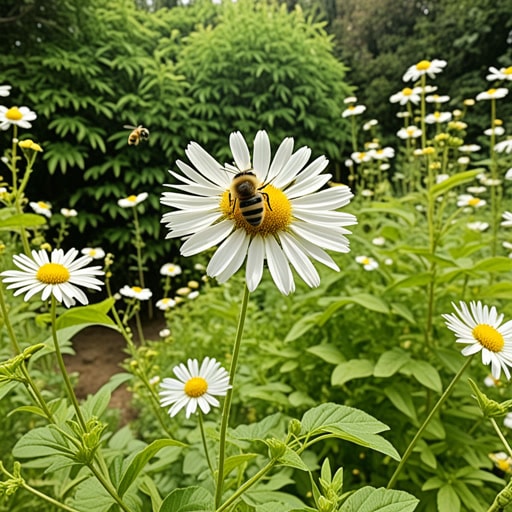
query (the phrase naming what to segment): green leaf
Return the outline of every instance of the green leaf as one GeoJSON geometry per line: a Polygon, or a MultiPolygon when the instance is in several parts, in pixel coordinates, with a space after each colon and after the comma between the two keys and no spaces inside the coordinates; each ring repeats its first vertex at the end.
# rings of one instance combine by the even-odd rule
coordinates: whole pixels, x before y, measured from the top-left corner
{"type": "Polygon", "coordinates": [[[285,421],[283,417],[280,413],[277,413],[266,417],[262,420],[256,423],[253,423],[249,425],[240,425],[229,432],[231,436],[236,439],[252,441],[255,440],[259,440],[263,441],[269,437],[275,437],[279,438],[285,431],[285,421]]]}
{"type": "Polygon", "coordinates": [[[237,455],[226,458],[224,465],[224,477],[226,478],[229,474],[232,471],[238,467],[245,464],[249,461],[255,458],[257,455],[253,453],[246,453],[237,455]]]}
{"type": "Polygon", "coordinates": [[[26,458],[31,459],[39,457],[44,457],[52,455],[63,455],[67,457],[72,457],[76,449],[71,446],[64,436],[59,433],[56,429],[50,426],[32,428],[19,439],[13,449],[13,455],[18,458],[26,458]]]}
{"type": "Polygon", "coordinates": [[[295,323],[286,336],[284,341],[289,342],[293,341],[299,338],[310,330],[315,326],[319,325],[319,320],[322,315],[321,313],[315,313],[306,315],[299,319],[299,321],[295,323]]]}
{"type": "Polygon", "coordinates": [[[214,502],[213,497],[204,487],[188,487],[173,490],[164,500],[161,505],[159,512],[212,512],[214,509],[214,502]]]}
{"type": "Polygon", "coordinates": [[[325,343],[327,344],[323,344],[312,346],[307,348],[306,351],[311,353],[317,357],[328,363],[333,364],[338,364],[347,360],[342,353],[333,345],[325,343]]]}
{"type": "Polygon", "coordinates": [[[450,190],[462,184],[473,180],[479,173],[483,172],[483,167],[478,169],[473,169],[469,171],[459,172],[455,174],[447,179],[431,187],[430,192],[434,198],[444,194],[450,190]]]}
{"type": "Polygon", "coordinates": [[[410,394],[404,391],[404,387],[393,386],[389,386],[384,389],[384,393],[396,408],[404,414],[413,420],[417,421],[416,411],[410,394]]]}
{"type": "Polygon", "coordinates": [[[170,439],[160,439],[153,442],[136,455],[129,464],[124,473],[118,488],[118,492],[120,496],[123,496],[130,486],[135,480],[140,473],[151,458],[155,456],[158,451],[167,446],[179,446],[184,447],[186,445],[178,441],[170,439]]]}
{"type": "Polygon", "coordinates": [[[353,379],[367,377],[373,375],[374,369],[374,364],[372,361],[365,359],[355,359],[353,360],[347,361],[337,365],[333,371],[331,377],[331,384],[334,386],[340,386],[353,379]]]}
{"type": "Polygon", "coordinates": [[[415,510],[419,502],[417,498],[403,491],[390,490],[382,488],[365,487],[358,490],[347,499],[341,508],[341,512],[411,512],[415,510]]]}
{"type": "Polygon", "coordinates": [[[418,272],[410,276],[402,279],[394,283],[387,288],[387,292],[388,291],[396,289],[405,288],[418,287],[416,286],[422,287],[431,282],[432,276],[431,272],[418,272]]]}
{"type": "Polygon", "coordinates": [[[309,472],[309,468],[304,462],[299,455],[287,446],[286,447],[285,452],[277,459],[280,465],[291,467],[297,469],[304,471],[309,472]]]}
{"type": "Polygon", "coordinates": [[[374,368],[373,373],[375,377],[387,378],[395,374],[405,365],[411,360],[410,354],[399,348],[394,348],[394,349],[384,352],[379,358],[374,368]]]}
{"type": "Polygon", "coordinates": [[[441,393],[443,389],[441,379],[437,370],[432,365],[425,361],[415,360],[411,360],[403,373],[409,374],[417,380],[422,385],[439,393],[441,393]]]}
{"type": "Polygon", "coordinates": [[[452,486],[447,484],[440,488],[437,494],[437,504],[439,512],[459,512],[461,504],[458,496],[456,492],[452,486]]]}
{"type": "Polygon", "coordinates": [[[56,326],[58,330],[76,325],[85,324],[93,325],[96,324],[118,330],[118,329],[114,322],[107,314],[114,302],[114,298],[110,299],[107,299],[97,304],[93,304],[85,306],[77,306],[63,312],[57,319],[56,326]]]}
{"type": "Polygon", "coordinates": [[[496,272],[496,273],[503,272],[510,272],[512,269],[512,260],[511,258],[496,256],[498,257],[491,257],[478,260],[471,270],[477,271],[496,272]]]}
{"type": "Polygon", "coordinates": [[[25,213],[21,214],[15,214],[11,216],[6,218],[0,219],[0,230],[17,230],[21,228],[33,228],[41,226],[46,223],[46,219],[41,215],[29,213],[25,213]]]}

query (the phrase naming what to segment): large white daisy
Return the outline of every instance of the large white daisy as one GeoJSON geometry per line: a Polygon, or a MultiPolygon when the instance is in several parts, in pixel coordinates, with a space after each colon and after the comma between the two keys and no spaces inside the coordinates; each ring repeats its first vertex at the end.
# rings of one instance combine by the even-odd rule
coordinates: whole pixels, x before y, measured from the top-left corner
{"type": "Polygon", "coordinates": [[[18,108],[16,106],[9,108],[0,105],[0,130],[7,130],[12,125],[16,125],[24,129],[28,129],[32,127],[30,121],[34,121],[37,117],[37,115],[27,107],[23,106],[18,108]]]}
{"type": "Polygon", "coordinates": [[[13,270],[5,271],[0,274],[3,278],[3,283],[9,283],[7,289],[16,289],[14,296],[25,293],[24,301],[28,301],[34,295],[41,292],[41,298],[44,302],[52,295],[67,307],[73,306],[77,301],[84,305],[88,304],[88,298],[78,286],[99,290],[103,283],[95,277],[104,274],[99,266],[85,268],[93,259],[86,256],[76,258],[79,253],[76,249],[71,249],[65,253],[62,249],[54,249],[50,256],[43,250],[32,250],[32,258],[22,254],[13,256],[14,263],[20,270],[13,270]]]}
{"type": "Polygon", "coordinates": [[[240,132],[231,133],[230,145],[235,165],[222,165],[195,142],[189,144],[185,152],[194,167],[180,161],[176,162],[182,173],[169,171],[179,184],[168,186],[179,191],[163,193],[161,204],[173,207],[175,211],[164,214],[162,220],[170,230],[166,238],[186,238],[180,250],[183,256],[190,256],[220,245],[209,262],[206,273],[223,283],[240,269],[246,259],[246,280],[249,291],[253,291],[260,284],[265,261],[276,286],[284,295],[294,291],[295,286],[290,264],[309,286],[316,287],[321,282],[318,273],[310,259],[314,259],[337,271],[338,267],[324,249],[345,253],[349,251],[349,242],[345,235],[351,233],[346,227],[357,223],[354,215],[335,211],[349,203],[353,195],[347,186],[339,186],[322,189],[331,178],[331,174],[321,174],[329,162],[323,155],[306,166],[312,150],[304,146],[293,153],[293,138],[284,139],[271,162],[270,139],[265,131],[259,131],[255,137],[252,163],[249,148],[240,132]],[[239,202],[231,198],[230,188],[235,174],[242,171],[254,172],[260,187],[257,192],[264,195],[263,206],[264,210],[263,221],[257,226],[249,224],[240,210],[239,202]]]}
{"type": "Polygon", "coordinates": [[[462,355],[469,356],[481,352],[482,356],[482,363],[486,365],[490,364],[493,377],[498,380],[502,369],[508,379],[510,379],[510,372],[508,367],[512,365],[512,321],[503,322],[503,314],[498,314],[495,307],[490,308],[479,301],[468,304],[460,301],[460,309],[452,303],[456,313],[442,315],[446,322],[447,327],[457,335],[457,343],[462,343],[467,345],[462,351],[462,355]]]}
{"type": "Polygon", "coordinates": [[[219,402],[214,396],[224,396],[231,387],[229,383],[229,374],[215,359],[206,357],[199,368],[198,359],[189,359],[187,365],[183,364],[174,367],[173,371],[177,378],[164,378],[160,386],[160,405],[164,407],[171,406],[168,411],[170,417],[174,417],[181,409],[186,408],[186,417],[188,418],[196,412],[198,405],[203,413],[207,414],[212,407],[219,407],[219,402]]]}

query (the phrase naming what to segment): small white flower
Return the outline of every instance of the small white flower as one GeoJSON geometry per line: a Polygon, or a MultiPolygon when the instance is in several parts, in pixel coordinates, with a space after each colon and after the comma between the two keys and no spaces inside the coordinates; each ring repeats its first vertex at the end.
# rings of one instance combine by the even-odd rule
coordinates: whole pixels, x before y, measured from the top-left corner
{"type": "Polygon", "coordinates": [[[487,191],[487,187],[483,186],[469,186],[471,187],[467,187],[467,191],[469,194],[476,195],[485,193],[487,191]]]}
{"type": "Polygon", "coordinates": [[[105,253],[103,249],[99,247],[94,248],[86,247],[81,250],[81,253],[93,259],[102,259],[105,257],[105,253]]]}
{"type": "Polygon", "coordinates": [[[503,422],[504,426],[510,429],[512,429],[512,413],[507,413],[504,418],[503,422]]]}
{"type": "Polygon", "coordinates": [[[485,130],[484,133],[487,136],[491,136],[494,132],[494,135],[498,136],[502,136],[505,132],[505,129],[501,126],[495,126],[494,128],[490,128],[485,130]]]}
{"type": "Polygon", "coordinates": [[[363,130],[367,131],[371,130],[371,128],[377,125],[378,125],[378,121],[376,119],[372,119],[363,124],[363,130]]]}
{"type": "Polygon", "coordinates": [[[421,87],[417,87],[411,88],[407,87],[392,95],[389,99],[391,103],[399,103],[400,105],[404,105],[408,103],[418,104],[420,101],[420,96],[422,92],[421,87]]]}
{"type": "Polygon", "coordinates": [[[68,218],[75,217],[77,216],[77,212],[75,209],[61,208],[60,212],[64,217],[68,218]]]}
{"type": "Polygon", "coordinates": [[[45,301],[51,296],[68,307],[73,306],[77,301],[84,305],[88,304],[87,296],[78,286],[99,290],[103,283],[95,277],[105,274],[98,266],[85,268],[92,260],[88,256],[82,256],[76,259],[79,252],[75,249],[71,249],[65,253],[62,249],[54,249],[49,257],[47,252],[43,250],[32,250],[32,259],[24,254],[14,255],[13,259],[16,266],[21,269],[2,272],[3,282],[9,283],[8,289],[17,289],[14,296],[25,293],[24,301],[28,301],[33,296],[41,291],[41,300],[45,301]]]}
{"type": "Polygon", "coordinates": [[[366,109],[366,106],[362,105],[349,105],[342,113],[342,117],[345,118],[362,114],[366,109]]]}
{"type": "Polygon", "coordinates": [[[436,111],[436,112],[429,114],[425,117],[425,122],[429,124],[442,123],[449,122],[452,118],[452,113],[450,112],[442,112],[436,111]]]}
{"type": "Polygon", "coordinates": [[[395,154],[395,150],[391,147],[386,147],[378,149],[373,149],[369,152],[371,156],[371,158],[378,160],[388,159],[393,158],[395,154]]]}
{"type": "Polygon", "coordinates": [[[426,75],[431,78],[435,78],[436,74],[440,73],[446,65],[448,63],[446,61],[438,59],[434,59],[431,61],[423,60],[409,68],[408,69],[403,76],[403,81],[411,81],[416,82],[422,75],[426,75]]]}
{"type": "Polygon", "coordinates": [[[144,192],[137,195],[131,195],[125,198],[119,199],[118,201],[118,205],[123,208],[129,208],[134,207],[142,202],[148,197],[148,193],[144,192]]]}
{"type": "Polygon", "coordinates": [[[229,383],[229,374],[215,359],[206,357],[199,367],[198,359],[188,359],[186,367],[184,363],[174,367],[173,371],[177,378],[164,378],[160,386],[160,405],[164,407],[171,406],[168,411],[169,417],[174,417],[181,409],[185,408],[186,418],[197,412],[198,406],[204,414],[210,413],[211,407],[219,407],[219,402],[214,396],[224,396],[231,387],[229,383]]]}
{"type": "Polygon", "coordinates": [[[504,219],[501,223],[502,226],[507,227],[512,227],[512,212],[507,211],[503,213],[502,218],[504,219]]]}
{"type": "Polygon", "coordinates": [[[379,236],[372,239],[372,243],[377,246],[381,246],[385,245],[386,241],[386,240],[383,236],[379,236]]]}
{"type": "Polygon", "coordinates": [[[396,117],[400,119],[403,119],[408,118],[412,115],[407,111],[402,111],[404,112],[400,112],[396,113],[396,117]]]}
{"type": "Polygon", "coordinates": [[[474,208],[479,208],[486,205],[486,200],[475,197],[469,194],[462,194],[458,196],[457,205],[459,207],[465,207],[470,206],[474,208]]]}
{"type": "Polygon", "coordinates": [[[166,328],[159,330],[159,336],[162,338],[166,338],[170,336],[171,334],[171,330],[167,328],[166,328]]]}
{"type": "Polygon", "coordinates": [[[426,96],[425,100],[428,104],[429,103],[439,104],[448,102],[451,98],[447,95],[443,95],[434,94],[426,96]]]}
{"type": "Polygon", "coordinates": [[[449,179],[450,175],[445,173],[440,173],[442,174],[438,174],[435,179],[436,183],[437,184],[441,183],[449,179]]]}
{"type": "Polygon", "coordinates": [[[187,299],[192,300],[196,299],[199,296],[200,292],[196,290],[194,291],[193,291],[187,295],[187,299]]]}
{"type": "Polygon", "coordinates": [[[512,180],[512,168],[510,168],[506,171],[505,178],[507,180],[512,180]]]}
{"type": "Polygon", "coordinates": [[[138,286],[130,286],[126,285],[118,291],[123,296],[131,298],[135,298],[141,301],[149,300],[152,295],[152,291],[147,288],[142,288],[138,286]]]}
{"type": "Polygon", "coordinates": [[[155,376],[150,379],[149,378],[149,383],[151,386],[155,386],[155,385],[160,383],[161,380],[159,376],[155,376]]]}
{"type": "Polygon", "coordinates": [[[376,260],[373,259],[373,258],[362,255],[356,257],[356,262],[362,265],[363,267],[366,271],[370,271],[375,270],[379,266],[376,260]]]}
{"type": "Polygon", "coordinates": [[[502,369],[508,379],[510,379],[510,373],[508,367],[512,365],[512,320],[503,324],[503,314],[498,314],[495,307],[490,308],[479,301],[468,304],[460,302],[460,309],[452,303],[456,313],[442,315],[446,322],[447,327],[454,332],[457,338],[456,342],[467,345],[462,351],[463,356],[469,356],[481,352],[483,365],[491,365],[491,371],[494,378],[499,380],[502,369]]]}
{"type": "Polygon", "coordinates": [[[498,143],[494,146],[494,151],[502,153],[500,152],[512,153],[512,137],[510,137],[498,143]]]}
{"type": "Polygon", "coordinates": [[[495,99],[500,99],[505,97],[508,93],[508,89],[504,88],[492,88],[490,89],[482,92],[477,95],[476,98],[477,101],[495,99]]]}
{"type": "Polygon", "coordinates": [[[473,222],[467,223],[467,226],[469,230],[481,232],[484,231],[488,229],[489,225],[487,222],[479,221],[475,221],[473,222]]]}
{"type": "Polygon", "coordinates": [[[353,96],[349,96],[344,99],[344,103],[346,104],[350,104],[358,102],[357,101],[357,97],[353,96]]]}
{"type": "Polygon", "coordinates": [[[34,210],[35,213],[46,216],[47,218],[51,218],[52,214],[51,208],[51,204],[49,202],[39,201],[37,202],[31,202],[29,203],[30,207],[34,210]]]}
{"type": "Polygon", "coordinates": [[[364,197],[371,197],[375,194],[374,193],[372,190],[368,189],[364,189],[361,191],[361,195],[364,197]]]}
{"type": "Polygon", "coordinates": [[[8,85],[1,85],[0,88],[0,97],[5,97],[9,96],[12,86],[8,85]]]}
{"type": "Polygon", "coordinates": [[[181,274],[182,273],[182,269],[179,265],[172,263],[166,263],[161,267],[160,272],[161,275],[174,277],[181,274]]]}
{"type": "Polygon", "coordinates": [[[458,147],[458,150],[465,153],[478,152],[481,148],[482,147],[476,144],[465,144],[467,145],[462,145],[458,147]]]}
{"type": "Polygon", "coordinates": [[[359,163],[366,162],[370,161],[372,157],[370,152],[354,152],[351,154],[351,158],[354,162],[359,163]]]}
{"type": "Polygon", "coordinates": [[[7,130],[12,124],[24,129],[28,129],[32,126],[30,122],[36,119],[37,115],[27,107],[24,106],[20,107],[14,107],[8,108],[4,106],[0,106],[0,130],[7,130]]]}
{"type": "Polygon", "coordinates": [[[470,158],[466,156],[462,156],[457,159],[457,163],[464,166],[468,165],[470,162],[470,158]]]}
{"type": "Polygon", "coordinates": [[[156,306],[159,309],[164,311],[175,307],[176,306],[176,302],[174,299],[170,298],[164,298],[157,301],[156,306]]]}
{"type": "Polygon", "coordinates": [[[393,265],[394,262],[392,258],[385,258],[384,263],[387,266],[389,266],[393,265]]]}
{"type": "Polygon", "coordinates": [[[505,68],[500,68],[499,70],[495,67],[490,66],[489,69],[490,74],[486,77],[488,81],[505,80],[512,80],[512,66],[505,68]]]}
{"type": "Polygon", "coordinates": [[[402,128],[397,132],[397,136],[404,140],[412,138],[417,138],[421,136],[422,134],[422,130],[415,126],[411,125],[406,128],[402,128]]]}

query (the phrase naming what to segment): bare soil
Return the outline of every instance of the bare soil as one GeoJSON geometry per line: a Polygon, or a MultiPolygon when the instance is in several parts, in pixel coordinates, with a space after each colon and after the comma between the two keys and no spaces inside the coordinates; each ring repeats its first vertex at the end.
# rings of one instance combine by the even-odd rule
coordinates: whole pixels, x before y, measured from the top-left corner
{"type": "MultiPolygon", "coordinates": [[[[75,390],[78,398],[81,399],[95,393],[103,384],[107,383],[112,375],[124,371],[120,364],[128,357],[125,351],[126,343],[121,335],[117,331],[107,328],[94,326],[86,328],[74,337],[72,345],[77,355],[71,356],[65,356],[66,369],[71,373],[78,373],[79,377],[75,390]]],[[[136,417],[136,412],[131,406],[131,394],[126,385],[122,385],[113,392],[110,407],[119,409],[122,425],[136,417]]],[[[143,328],[145,340],[155,340],[159,338],[158,332],[166,326],[163,318],[159,317],[145,322],[143,328]]]]}

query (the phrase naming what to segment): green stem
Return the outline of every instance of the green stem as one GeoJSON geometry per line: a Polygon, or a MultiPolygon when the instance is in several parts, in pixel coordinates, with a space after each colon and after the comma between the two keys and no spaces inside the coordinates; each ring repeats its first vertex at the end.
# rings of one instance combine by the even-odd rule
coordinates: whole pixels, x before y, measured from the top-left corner
{"type": "Polygon", "coordinates": [[[220,506],[216,505],[216,512],[222,512],[226,510],[230,506],[238,500],[240,496],[252,486],[256,483],[275,465],[276,461],[275,459],[271,459],[267,464],[248,480],[242,486],[238,488],[236,492],[232,495],[220,506]]]}
{"type": "Polygon", "coordinates": [[[65,365],[58,341],[56,326],[56,322],[57,318],[56,313],[56,299],[52,294],[51,303],[51,314],[52,334],[57,360],[64,382],[67,394],[74,408],[81,427],[84,433],[87,431],[86,423],[83,416],[66,369],[65,365]]]}
{"type": "Polygon", "coordinates": [[[495,419],[496,418],[491,417],[490,419],[491,423],[507,452],[510,457],[512,457],[512,449],[502,432],[497,423],[495,419]]]}
{"type": "Polygon", "coordinates": [[[130,510],[118,494],[116,490],[111,483],[111,482],[104,478],[102,474],[98,472],[92,463],[88,465],[88,466],[91,471],[101,484],[104,488],[112,497],[123,511],[130,512],[130,510]]]}
{"type": "Polygon", "coordinates": [[[241,343],[243,331],[247,310],[249,295],[249,290],[245,284],[236,336],[233,350],[229,376],[229,381],[230,387],[227,392],[222,413],[220,432],[219,449],[219,459],[215,500],[215,507],[219,506],[222,498],[224,477],[224,466],[226,454],[226,437],[232,399],[233,393],[233,386],[237,368],[237,364],[241,343]]]}
{"type": "Polygon", "coordinates": [[[464,364],[459,371],[454,377],[442,395],[421,426],[407,448],[397,468],[393,474],[387,486],[388,490],[392,488],[396,482],[399,475],[412,452],[417,442],[421,437],[426,428],[434,416],[448,397],[455,385],[459,380],[466,369],[472,361],[473,356],[469,356],[464,364]]]}
{"type": "Polygon", "coordinates": [[[204,427],[204,424],[203,415],[200,409],[199,411],[199,423],[202,441],[204,449],[205,454],[209,468],[213,476],[214,472],[214,471],[209,454],[204,427]]]}

